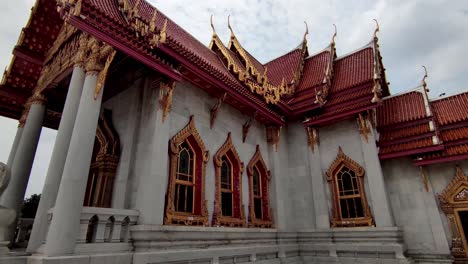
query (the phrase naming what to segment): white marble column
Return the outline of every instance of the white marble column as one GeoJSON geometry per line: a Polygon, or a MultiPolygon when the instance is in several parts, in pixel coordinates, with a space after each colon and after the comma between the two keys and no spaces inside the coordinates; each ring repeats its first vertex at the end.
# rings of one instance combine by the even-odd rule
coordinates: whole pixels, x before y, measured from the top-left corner
{"type": "Polygon", "coordinates": [[[103,90],[102,88],[95,99],[95,93],[98,76],[97,72],[87,72],[76,118],[65,163],[51,223],[48,231],[44,253],[48,256],[55,256],[71,254],[74,252],[76,240],[79,232],[80,216],[82,209],[83,203],[91,160],[102,99],[103,90]]]}
{"type": "MultiPolygon", "coordinates": [[[[44,96],[36,94],[31,97],[28,103],[30,105],[25,124],[18,145],[11,170],[11,178],[8,186],[1,198],[1,205],[14,210],[18,213],[20,211],[28,183],[36,151],[42,128],[43,121],[45,113],[45,106],[46,100],[44,96]]],[[[8,238],[11,242],[12,237],[14,234],[14,225],[12,225],[8,238]]]]}
{"type": "Polygon", "coordinates": [[[13,164],[16,152],[22,135],[24,124],[19,123],[17,130],[12,147],[8,158],[7,164],[8,168],[10,168],[11,169],[13,164]]]}
{"type": "Polygon", "coordinates": [[[325,193],[326,183],[325,179],[324,174],[321,167],[320,152],[320,148],[318,144],[319,131],[316,128],[316,135],[317,137],[313,143],[314,145],[312,151],[312,146],[309,147],[309,163],[310,175],[312,179],[312,191],[315,214],[315,219],[316,229],[329,229],[330,225],[329,210],[327,202],[327,198],[325,193]]]}
{"type": "Polygon", "coordinates": [[[369,197],[371,202],[374,219],[377,227],[390,227],[394,226],[394,222],[386,188],[381,166],[378,156],[378,150],[376,144],[375,132],[366,117],[365,122],[370,129],[367,140],[365,139],[364,135],[361,135],[361,139],[364,161],[366,165],[366,176],[369,188],[369,197]]]}
{"type": "Polygon", "coordinates": [[[47,233],[48,223],[47,211],[54,206],[57,196],[70,142],[79,104],[84,82],[85,74],[82,65],[78,65],[74,68],[66,99],[51,158],[40,201],[28,245],[27,252],[32,253],[40,246],[45,239],[47,233]]]}

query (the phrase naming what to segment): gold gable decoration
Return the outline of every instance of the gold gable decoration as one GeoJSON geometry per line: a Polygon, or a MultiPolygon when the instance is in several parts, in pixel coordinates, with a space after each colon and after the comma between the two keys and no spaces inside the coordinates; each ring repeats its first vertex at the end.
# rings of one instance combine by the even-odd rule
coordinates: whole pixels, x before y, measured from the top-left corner
{"type": "Polygon", "coordinates": [[[226,60],[228,70],[236,76],[238,80],[250,89],[252,93],[255,93],[263,97],[268,104],[276,104],[281,100],[281,96],[292,93],[294,91],[285,82],[284,78],[279,86],[276,86],[268,82],[267,73],[268,69],[266,67],[263,73],[262,73],[254,66],[246,52],[242,47],[234,34],[228,18],[228,25],[231,32],[231,39],[228,48],[222,43],[215,30],[213,23],[213,16],[211,16],[211,26],[213,30],[213,35],[209,47],[213,51],[219,51],[218,54],[226,60]],[[235,59],[229,50],[233,49],[236,50],[245,62],[245,69],[241,68],[235,61],[235,59]]]}
{"type": "Polygon", "coordinates": [[[124,17],[126,21],[131,27],[135,33],[138,38],[145,38],[149,39],[148,42],[152,50],[160,44],[165,44],[167,37],[167,25],[168,21],[166,17],[162,28],[158,34],[156,31],[156,22],[158,15],[158,11],[155,7],[153,12],[152,18],[149,22],[142,18],[139,13],[140,8],[141,0],[136,0],[135,4],[132,8],[128,0],[118,0],[119,8],[124,17]]]}

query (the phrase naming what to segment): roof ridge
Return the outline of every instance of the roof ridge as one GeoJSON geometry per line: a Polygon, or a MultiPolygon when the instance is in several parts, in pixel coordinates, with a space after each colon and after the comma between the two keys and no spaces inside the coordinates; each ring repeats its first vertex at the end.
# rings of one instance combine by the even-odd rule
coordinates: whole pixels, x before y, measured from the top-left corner
{"type": "Polygon", "coordinates": [[[370,48],[374,49],[373,44],[374,46],[374,40],[372,40],[365,45],[361,47],[344,54],[344,55],[341,56],[336,58],[335,61],[343,59],[359,52],[364,50],[368,48],[370,48]]]}
{"type": "Polygon", "coordinates": [[[297,47],[293,49],[288,52],[273,59],[272,59],[269,61],[263,64],[264,67],[268,65],[266,64],[268,64],[279,59],[288,55],[298,50],[302,50],[301,49],[300,47],[297,47]]]}
{"type": "Polygon", "coordinates": [[[401,96],[414,92],[424,93],[423,92],[424,87],[421,85],[418,86],[404,91],[394,94],[393,94],[389,96],[382,98],[382,100],[385,100],[393,98],[400,96],[401,96]]]}
{"type": "Polygon", "coordinates": [[[453,97],[459,96],[465,94],[467,94],[468,96],[468,91],[460,91],[458,92],[453,94],[445,95],[440,97],[434,98],[436,99],[431,99],[430,102],[435,102],[437,101],[449,99],[453,97]]]}

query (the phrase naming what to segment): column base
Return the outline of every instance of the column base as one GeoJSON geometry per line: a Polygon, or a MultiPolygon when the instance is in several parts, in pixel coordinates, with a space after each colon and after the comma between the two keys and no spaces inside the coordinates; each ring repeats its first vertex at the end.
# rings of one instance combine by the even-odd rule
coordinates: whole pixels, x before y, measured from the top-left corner
{"type": "Polygon", "coordinates": [[[6,241],[6,236],[8,232],[8,228],[14,221],[16,217],[16,213],[15,210],[10,209],[6,208],[0,206],[0,256],[8,254],[10,252],[8,248],[9,241],[6,241]]]}

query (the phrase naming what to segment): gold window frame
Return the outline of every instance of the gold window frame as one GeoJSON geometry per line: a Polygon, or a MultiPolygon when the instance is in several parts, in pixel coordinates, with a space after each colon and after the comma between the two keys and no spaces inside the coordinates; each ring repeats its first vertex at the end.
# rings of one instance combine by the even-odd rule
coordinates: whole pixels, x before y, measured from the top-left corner
{"type": "Polygon", "coordinates": [[[213,226],[242,227],[246,227],[246,223],[244,209],[244,205],[242,201],[242,177],[244,169],[244,165],[239,156],[235,148],[231,136],[230,131],[227,138],[225,142],[213,157],[213,159],[215,170],[215,194],[214,209],[212,223],[213,226]],[[235,190],[234,181],[234,177],[239,177],[239,203],[240,217],[222,216],[221,191],[221,175],[222,159],[225,155],[231,164],[231,185],[233,198],[232,201],[232,207],[234,211],[234,188],[235,190]],[[239,175],[234,175],[234,162],[227,156],[228,152],[232,152],[233,156],[235,160],[235,163],[239,164],[239,175]]]}
{"type": "MultiPolygon", "coordinates": [[[[188,124],[171,139],[169,143],[169,158],[170,162],[169,173],[169,179],[166,203],[164,222],[165,225],[176,225],[199,226],[209,226],[208,216],[207,203],[205,197],[205,177],[206,165],[209,159],[209,150],[208,152],[196,128],[195,123],[194,116],[191,116],[188,124]],[[200,174],[197,176],[201,177],[200,196],[200,208],[201,213],[198,215],[180,212],[175,211],[174,204],[175,186],[178,161],[179,146],[186,141],[193,150],[193,146],[188,141],[189,137],[193,137],[199,148],[202,155],[203,154],[200,174]]],[[[197,202],[195,196],[196,188],[194,188],[194,203],[197,202]]],[[[196,181],[197,171],[194,171],[194,181],[196,181]]],[[[196,169],[197,167],[197,159],[193,162],[196,169]]],[[[195,204],[191,207],[195,210],[195,204]]],[[[193,154],[197,155],[196,150],[193,154]]]]}
{"type": "Polygon", "coordinates": [[[468,243],[467,238],[462,235],[463,229],[461,220],[458,214],[463,211],[468,211],[468,197],[463,197],[457,199],[457,195],[467,190],[468,190],[468,177],[462,170],[460,166],[456,166],[456,171],[454,179],[447,186],[442,193],[438,195],[441,209],[446,215],[452,235],[452,241],[451,252],[456,264],[459,261],[468,261],[468,243]]]}
{"type": "Polygon", "coordinates": [[[247,167],[247,173],[249,180],[249,218],[248,216],[249,227],[266,228],[274,228],[273,214],[273,210],[270,206],[270,190],[271,174],[266,165],[261,154],[259,145],[257,145],[255,154],[250,161],[247,167]],[[262,219],[257,219],[255,214],[254,205],[253,177],[255,168],[256,170],[259,166],[263,167],[266,175],[262,175],[259,169],[260,191],[262,199],[262,219]],[[266,193],[263,192],[262,187],[263,184],[266,184],[266,193]],[[267,209],[268,215],[264,216],[263,213],[265,208],[267,209]],[[263,204],[263,197],[267,196],[266,203],[267,204],[263,204]],[[263,182],[263,179],[266,179],[266,182],[263,182]]]}
{"type": "Polygon", "coordinates": [[[343,153],[341,146],[339,148],[338,155],[332,163],[326,173],[328,184],[329,182],[332,198],[332,210],[331,227],[347,227],[370,226],[374,226],[374,221],[367,200],[364,185],[364,179],[365,169],[356,162],[343,153]],[[343,167],[346,167],[355,173],[357,180],[359,195],[361,202],[364,216],[355,218],[343,218],[341,212],[340,197],[337,177],[339,172],[341,171],[343,167]]]}

